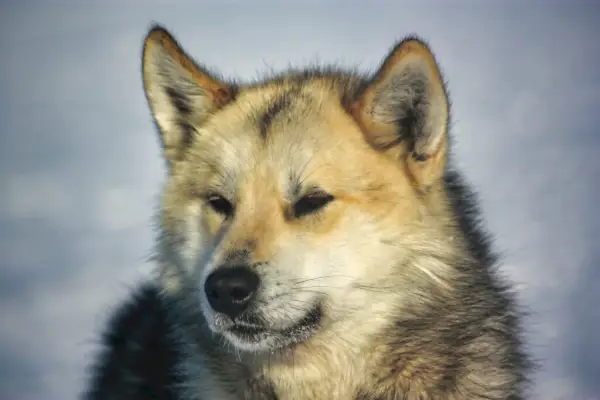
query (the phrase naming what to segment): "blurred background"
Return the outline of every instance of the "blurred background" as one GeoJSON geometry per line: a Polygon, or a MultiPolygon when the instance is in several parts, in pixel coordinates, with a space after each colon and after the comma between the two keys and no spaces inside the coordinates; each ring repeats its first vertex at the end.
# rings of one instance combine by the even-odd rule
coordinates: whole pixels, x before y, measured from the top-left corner
{"type": "Polygon", "coordinates": [[[600,399],[600,226],[600,157],[600,1],[412,1],[263,1],[183,2],[151,1],[0,1],[0,398],[10,400],[74,400],[84,383],[85,371],[108,313],[152,267],[145,261],[153,243],[152,218],[164,173],[156,136],[142,92],[140,62],[142,39],[152,20],[167,26],[196,59],[228,76],[252,79],[264,70],[321,61],[373,70],[397,38],[415,32],[429,41],[444,70],[452,96],[456,160],[480,194],[485,217],[503,255],[502,269],[518,286],[521,301],[533,312],[527,323],[529,347],[544,366],[536,375],[532,399],[600,399]]]}

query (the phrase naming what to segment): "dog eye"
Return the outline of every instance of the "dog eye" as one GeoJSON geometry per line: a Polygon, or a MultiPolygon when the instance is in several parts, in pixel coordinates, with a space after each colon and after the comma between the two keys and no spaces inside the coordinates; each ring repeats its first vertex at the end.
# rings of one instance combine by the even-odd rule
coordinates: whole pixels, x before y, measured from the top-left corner
{"type": "Polygon", "coordinates": [[[333,196],[325,192],[314,192],[306,195],[296,202],[293,207],[294,215],[297,218],[313,213],[323,208],[329,203],[334,200],[333,196]]]}
{"type": "Polygon", "coordinates": [[[226,199],[222,196],[217,194],[210,194],[207,198],[207,202],[210,207],[217,213],[222,215],[226,217],[233,215],[233,206],[231,202],[226,199]]]}

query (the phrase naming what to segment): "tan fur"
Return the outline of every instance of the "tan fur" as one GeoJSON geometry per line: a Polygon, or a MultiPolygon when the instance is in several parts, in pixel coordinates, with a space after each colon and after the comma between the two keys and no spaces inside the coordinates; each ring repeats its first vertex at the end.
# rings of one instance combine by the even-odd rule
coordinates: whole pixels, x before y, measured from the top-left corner
{"type": "MultiPolygon", "coordinates": [[[[465,272],[455,266],[478,262],[470,252],[447,194],[444,180],[448,151],[448,100],[435,58],[424,43],[408,39],[395,48],[366,87],[353,75],[318,74],[304,79],[292,74],[261,83],[245,85],[226,84],[192,61],[167,32],[159,28],[147,36],[144,54],[144,82],[151,108],[161,131],[170,171],[162,202],[159,250],[163,287],[168,295],[183,297],[237,251],[244,250],[264,282],[266,295],[262,298],[265,318],[277,328],[301,318],[304,305],[321,298],[324,310],[320,328],[306,340],[288,348],[239,354],[235,340],[226,336],[210,346],[228,343],[214,356],[271,383],[279,399],[351,399],[361,395],[366,399],[437,399],[482,398],[468,374],[456,378],[455,384],[444,393],[439,385],[449,371],[438,345],[415,352],[411,338],[394,333],[394,323],[412,324],[436,314],[436,304],[459,307],[458,281],[465,280],[465,272]],[[423,123],[413,138],[408,131],[398,140],[399,124],[392,113],[424,87],[423,123]],[[316,213],[295,219],[293,205],[313,187],[320,187],[335,199],[316,213]],[[236,211],[230,218],[218,214],[207,204],[207,196],[215,192],[229,200],[236,211]],[[171,84],[189,100],[190,113],[183,105],[179,111],[160,90],[171,84]],[[415,76],[424,86],[407,87],[405,93],[388,93],[394,86],[408,85],[415,76]],[[261,126],[261,117],[273,106],[282,109],[261,126]],[[155,72],[164,70],[175,78],[166,83],[155,72]]],[[[210,378],[196,377],[202,382],[190,383],[191,393],[221,386],[244,392],[243,378],[218,366],[210,378]]],[[[197,298],[208,327],[219,335],[219,326],[204,299],[197,298]]],[[[485,352],[494,345],[484,342],[485,352]]]]}

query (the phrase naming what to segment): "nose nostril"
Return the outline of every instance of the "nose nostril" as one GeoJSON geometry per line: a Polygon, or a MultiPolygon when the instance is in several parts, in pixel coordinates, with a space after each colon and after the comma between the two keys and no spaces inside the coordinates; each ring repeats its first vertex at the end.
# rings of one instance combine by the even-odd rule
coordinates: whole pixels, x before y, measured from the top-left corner
{"type": "Polygon", "coordinates": [[[219,295],[219,291],[215,289],[214,289],[212,290],[211,290],[207,293],[209,298],[211,298],[217,300],[218,300],[220,296],[219,295]]]}
{"type": "Polygon", "coordinates": [[[246,288],[242,287],[233,287],[230,292],[230,297],[234,300],[238,301],[242,301],[249,297],[250,295],[249,291],[246,288]]]}

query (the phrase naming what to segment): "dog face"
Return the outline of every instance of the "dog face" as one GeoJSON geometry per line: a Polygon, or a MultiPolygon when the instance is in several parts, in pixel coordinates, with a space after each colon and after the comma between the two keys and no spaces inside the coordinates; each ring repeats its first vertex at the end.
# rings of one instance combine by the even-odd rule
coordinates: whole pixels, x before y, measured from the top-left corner
{"type": "Polygon", "coordinates": [[[422,42],[409,38],[396,46],[370,81],[351,74],[311,71],[291,72],[258,84],[241,85],[224,82],[190,59],[168,32],[156,26],[146,37],[143,59],[143,76],[147,98],[159,131],[169,172],[161,208],[161,251],[165,259],[164,280],[167,290],[191,292],[210,328],[239,349],[252,351],[273,350],[308,340],[322,329],[363,310],[378,289],[394,282],[395,290],[408,292],[417,279],[443,280],[444,271],[434,261],[412,268],[409,261],[439,243],[439,207],[433,207],[431,199],[436,198],[446,160],[448,107],[445,91],[433,56],[422,42]]]}

